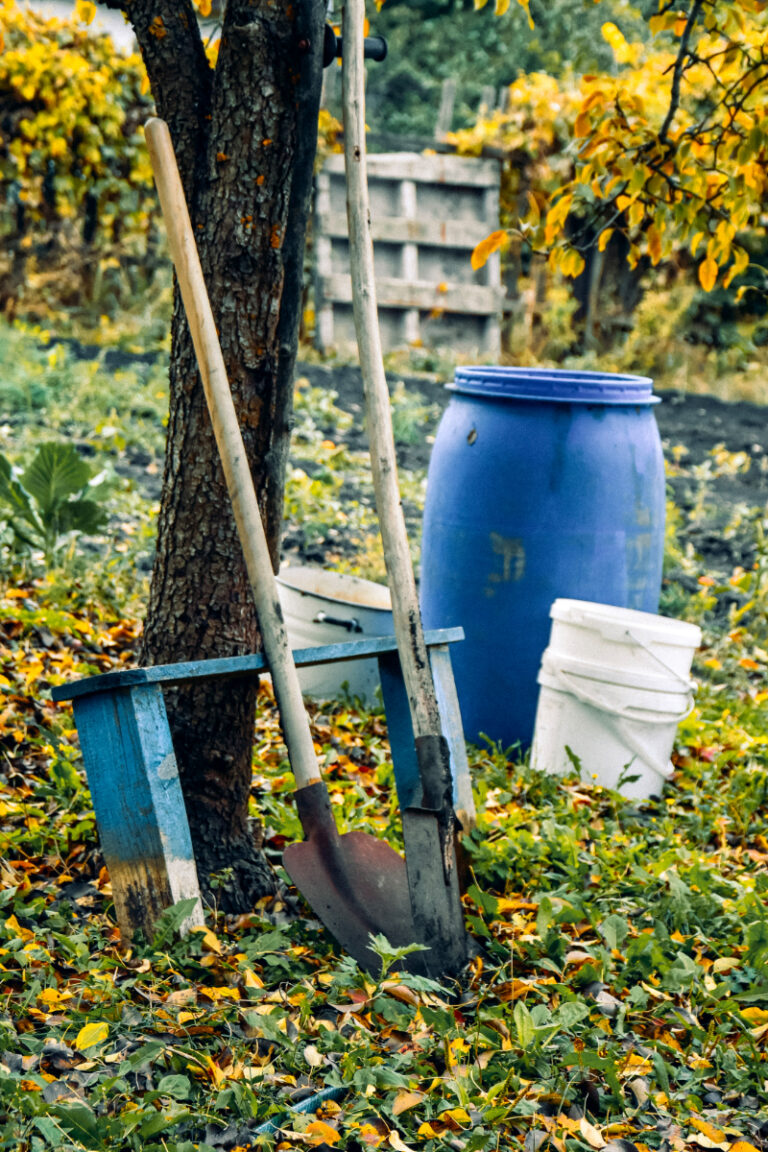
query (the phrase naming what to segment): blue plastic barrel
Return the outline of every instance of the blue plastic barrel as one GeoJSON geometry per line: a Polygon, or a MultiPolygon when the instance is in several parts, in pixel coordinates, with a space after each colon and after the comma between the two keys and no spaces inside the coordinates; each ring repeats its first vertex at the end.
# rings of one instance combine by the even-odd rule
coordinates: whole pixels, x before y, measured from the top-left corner
{"type": "Polygon", "coordinates": [[[467,639],[451,651],[466,737],[475,742],[483,734],[508,746],[518,742],[527,747],[532,738],[538,692],[537,673],[549,637],[551,604],[558,598],[587,600],[656,613],[661,587],[665,515],[665,481],[662,448],[653,409],[652,381],[644,377],[560,370],[474,367],[458,369],[449,388],[453,394],[439,426],[429,468],[422,543],[421,598],[425,628],[462,625],[467,639]]]}

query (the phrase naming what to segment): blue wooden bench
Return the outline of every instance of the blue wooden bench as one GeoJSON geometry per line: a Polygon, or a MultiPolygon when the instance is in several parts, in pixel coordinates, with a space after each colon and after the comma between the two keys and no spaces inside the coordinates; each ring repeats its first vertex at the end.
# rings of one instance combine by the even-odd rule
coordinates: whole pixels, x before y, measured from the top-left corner
{"type": "MultiPolygon", "coordinates": [[[[204,923],[197,872],[162,689],[194,681],[253,677],[269,670],[262,654],[140,668],[104,674],[55,687],[51,694],[54,701],[72,701],[102,849],[111,880],[118,925],[125,941],[139,928],[148,933],[162,910],[187,897],[198,901],[186,927],[204,923]]],[[[401,804],[406,804],[419,779],[408,701],[394,636],[293,651],[297,667],[374,657],[378,659],[397,790],[401,804]]],[[[461,628],[430,631],[426,635],[443,727],[450,746],[456,811],[465,829],[472,826],[475,816],[464,740],[448,645],[465,637],[461,628]]]]}

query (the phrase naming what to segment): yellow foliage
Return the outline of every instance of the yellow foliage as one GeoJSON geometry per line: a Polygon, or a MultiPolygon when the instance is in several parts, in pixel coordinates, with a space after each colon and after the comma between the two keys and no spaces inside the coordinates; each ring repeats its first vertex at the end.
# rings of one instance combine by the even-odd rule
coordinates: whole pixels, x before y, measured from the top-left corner
{"type": "Polygon", "coordinates": [[[615,74],[576,76],[567,72],[558,79],[538,73],[522,76],[510,86],[506,107],[451,138],[461,153],[479,156],[488,145],[505,159],[502,169],[502,225],[511,234],[522,236],[536,249],[561,249],[550,264],[568,275],[577,274],[577,253],[567,254],[570,219],[583,234],[586,219],[602,251],[616,230],[628,239],[628,260],[634,267],[644,255],[655,265],[686,245],[693,252],[707,240],[707,253],[698,273],[701,285],[711,291],[722,268],[726,285],[746,267],[746,255],[736,256],[735,241],[740,232],[765,229],[764,204],[768,180],[768,93],[765,85],[749,82],[750,70],[758,75],[768,21],[768,8],[757,0],[743,0],[738,4],[707,4],[688,34],[688,54],[679,62],[680,40],[687,21],[676,8],[656,14],[649,23],[653,38],[646,44],[629,43],[617,25],[607,21],[601,30],[616,59],[615,74]],[[707,116],[702,115],[702,97],[707,99],[707,116]]]}
{"type": "Polygon", "coordinates": [[[699,280],[702,288],[707,292],[711,291],[714,287],[717,279],[718,271],[718,267],[717,263],[712,257],[708,256],[700,265],[698,270],[699,280]]]}
{"type": "Polygon", "coordinates": [[[4,48],[0,56],[0,145],[0,182],[24,208],[23,234],[9,240],[28,253],[38,237],[45,240],[53,226],[74,245],[80,242],[85,197],[98,197],[97,216],[102,226],[119,219],[122,242],[144,232],[148,211],[153,203],[152,182],[139,125],[152,110],[144,67],[138,54],[118,54],[110,37],[90,30],[97,9],[91,0],[76,0],[69,18],[48,18],[11,0],[1,0],[4,48]]]}
{"type": "Polygon", "coordinates": [[[491,254],[500,249],[507,241],[507,233],[503,229],[492,233],[479,243],[472,252],[471,261],[471,265],[474,270],[478,270],[485,265],[491,254]]]}

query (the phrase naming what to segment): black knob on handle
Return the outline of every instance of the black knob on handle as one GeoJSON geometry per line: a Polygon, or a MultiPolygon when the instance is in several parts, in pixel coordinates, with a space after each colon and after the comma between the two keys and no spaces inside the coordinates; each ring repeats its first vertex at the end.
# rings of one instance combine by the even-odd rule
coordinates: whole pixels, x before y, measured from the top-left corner
{"type": "MultiPolygon", "coordinates": [[[[336,34],[331,25],[326,24],[324,32],[323,59],[323,66],[327,67],[336,58],[341,58],[343,47],[342,38],[336,34]]],[[[364,38],[364,57],[379,62],[383,61],[387,55],[388,48],[386,39],[381,36],[373,36],[364,38]]]]}

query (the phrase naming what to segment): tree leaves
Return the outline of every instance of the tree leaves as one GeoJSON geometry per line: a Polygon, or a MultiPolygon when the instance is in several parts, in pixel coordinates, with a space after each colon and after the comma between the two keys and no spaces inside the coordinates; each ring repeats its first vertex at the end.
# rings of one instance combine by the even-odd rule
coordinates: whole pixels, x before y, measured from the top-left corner
{"type": "Polygon", "coordinates": [[[103,1022],[91,1022],[82,1027],[78,1033],[75,1042],[76,1048],[81,1051],[85,1051],[89,1048],[103,1044],[109,1036],[109,1026],[103,1022]]]}
{"type": "Polygon", "coordinates": [[[8,510],[7,520],[19,541],[29,547],[42,547],[47,564],[52,565],[62,538],[74,533],[95,533],[106,523],[106,514],[103,508],[83,494],[91,479],[91,470],[71,444],[55,442],[41,445],[17,481],[9,461],[0,453],[0,505],[4,504],[8,510]]]}
{"type": "Polygon", "coordinates": [[[707,254],[698,267],[699,285],[709,293],[716,286],[721,270],[728,284],[747,267],[736,254],[736,235],[761,228],[766,180],[763,151],[768,132],[768,110],[761,81],[765,18],[761,6],[721,3],[692,6],[689,17],[672,8],[651,18],[650,29],[658,38],[630,44],[616,22],[604,22],[601,33],[615,55],[616,74],[574,76],[566,72],[559,81],[538,74],[522,77],[510,86],[507,109],[456,137],[460,149],[474,155],[486,144],[505,157],[502,216],[533,248],[555,249],[549,264],[567,276],[579,276],[584,245],[573,242],[573,236],[606,237],[617,229],[627,238],[629,263],[635,267],[645,256],[654,267],[675,250],[707,242],[707,254]],[[543,211],[543,227],[520,215],[520,188],[529,188],[543,211]],[[701,93],[707,91],[707,115],[701,115],[701,93]]]}
{"type": "Polygon", "coordinates": [[[471,254],[471,265],[474,270],[478,270],[484,266],[492,254],[505,246],[508,242],[508,236],[506,230],[498,230],[493,232],[483,240],[478,243],[471,254]]]}

